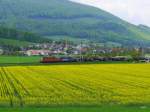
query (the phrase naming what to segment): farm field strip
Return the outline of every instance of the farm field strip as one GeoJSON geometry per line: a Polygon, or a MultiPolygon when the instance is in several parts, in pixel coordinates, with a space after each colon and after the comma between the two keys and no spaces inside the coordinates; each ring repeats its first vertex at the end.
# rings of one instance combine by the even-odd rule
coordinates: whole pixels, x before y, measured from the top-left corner
{"type": "Polygon", "coordinates": [[[84,65],[63,65],[41,66],[24,66],[0,67],[0,106],[8,106],[12,107],[19,106],[37,106],[72,105],[92,105],[113,104],[150,104],[150,64],[90,64],[84,65]]]}

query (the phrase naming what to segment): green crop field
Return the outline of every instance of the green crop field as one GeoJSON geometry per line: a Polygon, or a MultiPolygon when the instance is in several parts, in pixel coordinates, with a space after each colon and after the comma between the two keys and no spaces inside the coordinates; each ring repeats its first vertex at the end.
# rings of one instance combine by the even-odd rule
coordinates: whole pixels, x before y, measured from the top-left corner
{"type": "MultiPolygon", "coordinates": [[[[18,66],[0,67],[0,107],[23,107],[21,108],[28,107],[52,107],[59,106],[57,107],[66,106],[81,107],[108,105],[125,105],[130,107],[139,106],[149,107],[150,101],[150,64],[83,64],[79,65],[51,65],[43,66],[45,65],[35,66],[18,66]]],[[[66,108],[66,111],[61,112],[70,112],[66,108]]],[[[81,108],[81,112],[82,112],[85,108],[81,108]]],[[[99,108],[94,108],[95,112],[99,108]]],[[[51,112],[58,112],[56,108],[56,111],[54,110],[51,112]]],[[[148,108],[147,111],[141,111],[144,112],[148,112],[148,108]]],[[[115,112],[120,112],[116,110],[115,112]]],[[[25,112],[28,110],[24,110],[25,112]]]]}

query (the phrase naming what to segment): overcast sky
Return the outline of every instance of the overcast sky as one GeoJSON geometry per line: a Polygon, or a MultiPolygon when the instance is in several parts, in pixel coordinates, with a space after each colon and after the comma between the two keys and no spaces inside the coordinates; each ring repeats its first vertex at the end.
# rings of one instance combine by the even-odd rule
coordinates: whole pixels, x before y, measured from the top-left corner
{"type": "Polygon", "coordinates": [[[95,6],[112,13],[113,14],[120,17],[121,18],[125,20],[134,24],[142,24],[150,26],[150,0],[71,0],[74,1],[87,4],[95,6]]]}

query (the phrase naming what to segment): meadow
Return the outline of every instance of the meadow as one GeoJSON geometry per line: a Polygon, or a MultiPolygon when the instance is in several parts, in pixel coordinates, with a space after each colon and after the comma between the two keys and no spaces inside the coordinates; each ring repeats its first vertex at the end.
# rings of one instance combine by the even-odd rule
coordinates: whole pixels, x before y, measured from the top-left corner
{"type": "MultiPolygon", "coordinates": [[[[99,106],[91,109],[95,109],[90,111],[95,112],[98,110],[102,109],[97,107],[104,105],[112,106],[115,105],[120,105],[132,107],[137,107],[139,108],[143,106],[146,107],[146,110],[142,110],[142,112],[149,112],[150,96],[150,64],[85,64],[75,65],[50,65],[28,66],[0,66],[0,107],[11,107],[15,108],[17,107],[21,108],[32,107],[66,107],[64,106],[73,107],[82,107],[99,106]]],[[[84,112],[85,108],[79,108],[80,112],[84,112]]],[[[57,109],[52,108],[51,112],[57,112],[57,109]]],[[[67,107],[61,112],[65,112],[69,111],[67,107]]],[[[120,107],[118,109],[122,109],[126,112],[126,110],[120,107]]],[[[50,110],[46,110],[41,112],[46,112],[50,110]]],[[[103,108],[107,111],[106,109],[111,109],[109,108],[103,108]]],[[[7,108],[3,112],[7,112],[7,108]]],[[[115,109],[113,106],[111,110],[115,109]]],[[[114,110],[116,112],[120,111],[114,110]]],[[[76,109],[71,108],[72,110],[76,109]]],[[[29,109],[25,110],[25,112],[29,109]]]]}
{"type": "Polygon", "coordinates": [[[41,58],[43,57],[39,56],[0,56],[0,65],[2,65],[7,64],[5,65],[12,64],[16,64],[27,63],[31,64],[29,63],[39,63],[41,58]]]}
{"type": "Polygon", "coordinates": [[[0,108],[0,112],[149,112],[150,110],[150,108],[133,107],[115,106],[103,106],[101,107],[55,107],[47,108],[49,107],[43,108],[33,108],[35,107],[29,108],[30,107],[26,108],[0,108]]]}

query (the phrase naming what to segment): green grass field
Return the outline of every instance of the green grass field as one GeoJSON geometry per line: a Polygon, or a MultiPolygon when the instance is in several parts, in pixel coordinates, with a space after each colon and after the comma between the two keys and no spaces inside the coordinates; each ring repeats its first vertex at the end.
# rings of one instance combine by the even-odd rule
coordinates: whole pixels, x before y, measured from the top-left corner
{"type": "Polygon", "coordinates": [[[32,109],[36,112],[39,112],[41,110],[41,112],[49,112],[47,111],[56,112],[71,112],[69,111],[76,112],[76,111],[83,112],[98,112],[96,111],[109,112],[122,112],[134,112],[133,110],[137,109],[137,112],[149,112],[150,96],[150,64],[87,64],[75,65],[53,65],[27,66],[16,66],[0,67],[0,107],[10,107],[8,108],[0,108],[3,112],[20,112],[20,108],[22,112],[28,112],[32,109]],[[41,107],[41,108],[29,108],[31,107],[41,107]],[[106,107],[101,105],[105,105],[109,107],[106,107]]]}
{"type": "Polygon", "coordinates": [[[0,56],[0,64],[14,64],[27,63],[39,63],[41,58],[41,56],[29,56],[31,57],[25,56],[0,56]]]}
{"type": "Polygon", "coordinates": [[[137,107],[132,107],[116,106],[103,106],[101,107],[59,107],[43,108],[0,108],[0,112],[149,112],[150,110],[150,108],[146,107],[147,108],[137,107]]]}

